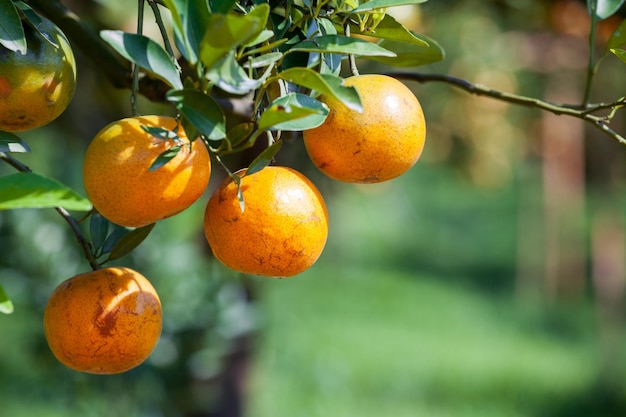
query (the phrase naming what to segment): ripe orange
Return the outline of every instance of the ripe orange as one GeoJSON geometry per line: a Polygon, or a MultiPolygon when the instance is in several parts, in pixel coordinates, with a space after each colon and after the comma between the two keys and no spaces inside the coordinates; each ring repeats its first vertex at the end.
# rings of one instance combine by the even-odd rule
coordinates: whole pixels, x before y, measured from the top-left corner
{"type": "Polygon", "coordinates": [[[129,227],[140,227],[174,215],[186,209],[200,197],[207,187],[211,171],[210,157],[206,147],[201,140],[195,140],[190,144],[182,126],[178,126],[177,134],[181,142],[178,154],[164,165],[150,172],[151,165],[160,154],[179,145],[174,139],[162,139],[143,130],[142,126],[174,130],[177,126],[176,119],[164,116],[140,116],[115,121],[100,131],[91,142],[85,154],[83,172],[86,193],[94,206],[104,217],[117,224],[129,227]]]}
{"type": "Polygon", "coordinates": [[[269,166],[253,174],[245,177],[245,169],[235,173],[242,179],[240,184],[245,209],[241,209],[236,183],[230,178],[226,179],[211,197],[206,208],[204,222],[205,236],[216,258],[231,269],[244,273],[275,277],[287,277],[299,274],[314,264],[324,248],[328,233],[328,216],[324,200],[315,186],[301,173],[286,167],[269,166]]]}
{"type": "Polygon", "coordinates": [[[97,270],[77,275],[61,283],[51,294],[44,313],[44,333],[51,351],[60,362],[76,371],[101,374],[121,373],[139,365],[151,354],[159,338],[162,326],[162,314],[160,300],[154,288],[146,278],[137,272],[128,268],[112,267],[97,270]]]}
{"type": "Polygon", "coordinates": [[[419,102],[409,88],[394,78],[383,75],[372,74],[348,77],[343,85],[354,87],[359,94],[364,109],[362,113],[350,109],[332,97],[321,96],[321,101],[327,104],[330,111],[324,123],[317,127],[303,132],[305,147],[312,161],[323,173],[336,180],[353,183],[372,183],[385,181],[399,176],[411,168],[418,160],[422,152],[425,140],[426,129],[424,115],[419,102]]]}
{"type": "Polygon", "coordinates": [[[68,40],[57,26],[46,18],[40,16],[42,21],[39,30],[47,35],[57,44],[58,48],[51,44],[29,25],[24,25],[27,44],[27,53],[23,55],[0,46],[0,130],[16,132],[33,129],[44,125],[56,119],[68,106],[74,94],[76,83],[76,66],[74,56],[68,40]]]}

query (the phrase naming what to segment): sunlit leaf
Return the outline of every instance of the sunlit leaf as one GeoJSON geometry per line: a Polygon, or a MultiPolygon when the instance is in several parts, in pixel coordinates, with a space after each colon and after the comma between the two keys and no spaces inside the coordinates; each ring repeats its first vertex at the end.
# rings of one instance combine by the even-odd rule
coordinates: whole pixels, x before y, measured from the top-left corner
{"type": "Polygon", "coordinates": [[[281,148],[282,144],[281,140],[276,141],[270,146],[265,149],[250,163],[244,175],[251,175],[261,170],[267,166],[271,163],[274,157],[281,148]]]}
{"type": "Polygon", "coordinates": [[[201,42],[205,34],[210,15],[207,0],[164,0],[165,4],[172,13],[172,19],[177,42],[180,43],[179,48],[187,60],[193,65],[197,64],[199,52],[201,42]]]}
{"type": "Polygon", "coordinates": [[[588,10],[591,15],[592,11],[592,2],[596,3],[595,4],[596,17],[601,20],[608,18],[615,14],[626,1],[626,0],[587,0],[588,10]]]}
{"type": "Polygon", "coordinates": [[[178,69],[175,63],[162,46],[146,36],[127,33],[116,30],[102,30],[100,36],[120,54],[130,61],[166,82],[170,86],[177,89],[182,89],[182,84],[178,69]]]}
{"type": "Polygon", "coordinates": [[[395,57],[395,53],[385,49],[376,44],[361,39],[340,35],[326,35],[303,41],[292,48],[287,52],[314,52],[340,54],[350,54],[360,56],[378,56],[395,57]]]}
{"type": "Polygon", "coordinates": [[[316,127],[323,123],[329,110],[327,106],[319,101],[306,95],[297,93],[290,93],[285,96],[278,98],[264,111],[259,119],[258,128],[264,130],[302,131],[316,127]]]}
{"type": "Polygon", "coordinates": [[[39,208],[62,207],[68,210],[87,211],[92,208],[91,203],[76,192],[68,187],[53,179],[33,173],[16,173],[0,177],[0,210],[5,209],[30,208],[39,208]]]}
{"type": "Polygon", "coordinates": [[[60,46],[55,38],[51,36],[49,29],[50,29],[50,23],[46,18],[46,20],[25,3],[21,1],[16,3],[15,3],[25,17],[25,21],[48,43],[55,48],[59,48],[60,46]]]}
{"type": "Polygon", "coordinates": [[[0,152],[6,152],[8,153],[12,152],[21,153],[31,152],[29,146],[18,136],[8,132],[0,131],[0,152]]]}
{"type": "Polygon", "coordinates": [[[243,45],[250,47],[264,42],[270,39],[274,36],[274,32],[271,30],[267,29],[263,29],[257,36],[250,41],[247,42],[243,45]]]}
{"type": "Polygon", "coordinates": [[[343,79],[334,75],[326,74],[320,74],[311,69],[298,67],[291,68],[276,75],[284,80],[316,91],[321,94],[334,97],[335,98],[351,109],[359,112],[363,111],[361,102],[357,92],[353,87],[347,87],[342,85],[343,79]]]}
{"type": "Polygon", "coordinates": [[[14,311],[14,307],[12,302],[8,296],[2,285],[0,283],[0,313],[6,314],[10,314],[14,311]]]}
{"type": "Polygon", "coordinates": [[[372,0],[363,3],[358,7],[351,11],[352,14],[361,12],[370,11],[374,9],[391,7],[423,3],[427,0],[372,0]]]}
{"type": "Polygon", "coordinates": [[[373,31],[361,31],[357,25],[351,27],[352,34],[361,34],[376,38],[385,39],[420,45],[425,47],[428,46],[428,42],[423,38],[415,34],[406,28],[394,18],[390,15],[386,14],[384,18],[373,31]]]}
{"type": "Polygon", "coordinates": [[[109,261],[118,259],[128,254],[142,243],[148,236],[154,227],[155,223],[135,229],[122,236],[114,245],[107,259],[109,261]]]}
{"type": "Polygon", "coordinates": [[[265,28],[266,20],[263,22],[263,17],[255,14],[242,15],[228,14],[213,14],[210,18],[207,26],[205,30],[205,34],[200,45],[200,59],[206,68],[210,68],[226,55],[230,51],[234,48],[254,38],[265,28]]]}
{"type": "Polygon", "coordinates": [[[618,27],[614,31],[608,41],[606,47],[607,52],[611,50],[611,49],[615,49],[621,47],[626,46],[626,19],[624,19],[618,27]]]}
{"type": "Polygon", "coordinates": [[[14,52],[25,54],[27,50],[27,44],[21,20],[13,1],[0,1],[0,45],[14,52]]]}
{"type": "Polygon", "coordinates": [[[167,94],[168,101],[174,103],[185,119],[191,123],[210,140],[218,140],[222,139],[226,136],[225,117],[221,108],[213,98],[197,90],[187,89],[171,91],[167,94]]]}
{"type": "Polygon", "coordinates": [[[237,61],[234,56],[234,52],[230,51],[224,58],[215,65],[206,73],[206,77],[213,82],[215,86],[226,92],[233,94],[243,95],[258,89],[270,75],[272,67],[270,66],[258,79],[250,78],[246,72],[237,61]]]}
{"type": "Polygon", "coordinates": [[[390,66],[407,67],[412,67],[431,64],[443,60],[445,55],[443,50],[433,39],[428,39],[428,45],[424,46],[416,44],[387,40],[383,38],[378,44],[396,53],[396,58],[378,57],[366,57],[367,59],[379,62],[390,66]]]}
{"type": "Polygon", "coordinates": [[[611,52],[617,56],[622,62],[626,63],[626,50],[622,49],[611,49],[611,52]]]}
{"type": "Polygon", "coordinates": [[[283,54],[279,52],[274,52],[272,53],[264,54],[260,56],[250,59],[244,63],[243,68],[262,68],[274,65],[278,61],[282,58],[283,54]]]}

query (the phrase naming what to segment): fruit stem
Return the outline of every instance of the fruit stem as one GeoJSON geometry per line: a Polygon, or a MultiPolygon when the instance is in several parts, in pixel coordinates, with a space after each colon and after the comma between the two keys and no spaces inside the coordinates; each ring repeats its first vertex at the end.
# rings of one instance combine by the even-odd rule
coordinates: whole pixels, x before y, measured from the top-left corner
{"type": "MultiPolygon", "coordinates": [[[[351,74],[354,76],[358,76],[359,74],[358,68],[356,64],[356,59],[354,54],[349,54],[348,57],[351,74]]],[[[344,32],[345,36],[350,37],[350,23],[346,22],[344,26],[344,32]]]]}
{"type": "MultiPolygon", "coordinates": [[[[137,103],[137,99],[139,88],[139,66],[133,62],[132,84],[131,95],[130,99],[132,112],[132,116],[138,116],[139,112],[137,103]]],[[[140,35],[143,33],[144,7],[144,0],[138,0],[138,6],[137,29],[137,34],[140,35]]]]}
{"type": "MultiPolygon", "coordinates": [[[[90,242],[85,237],[80,229],[78,223],[70,214],[67,210],[61,207],[55,207],[55,209],[68,224],[76,238],[85,258],[89,263],[92,269],[95,270],[99,268],[97,260],[91,250],[90,242]]],[[[3,152],[0,152],[0,160],[2,160],[20,172],[25,172],[29,173],[34,172],[29,167],[11,156],[3,152]]]]}

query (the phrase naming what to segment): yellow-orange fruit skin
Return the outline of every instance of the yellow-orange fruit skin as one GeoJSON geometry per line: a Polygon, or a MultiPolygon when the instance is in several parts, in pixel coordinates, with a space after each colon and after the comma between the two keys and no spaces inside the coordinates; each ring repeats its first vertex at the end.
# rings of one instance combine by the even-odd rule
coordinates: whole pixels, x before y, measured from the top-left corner
{"type": "Polygon", "coordinates": [[[194,140],[191,146],[182,126],[178,126],[177,134],[182,141],[181,149],[175,157],[159,168],[150,171],[150,167],[157,157],[165,151],[179,145],[172,139],[163,140],[144,131],[140,126],[159,127],[172,130],[177,127],[176,119],[164,116],[139,116],[116,121],[103,128],[94,138],[87,149],[84,160],[83,171],[85,190],[94,207],[105,217],[116,224],[129,227],[140,227],[174,215],[186,209],[202,195],[208,184],[211,172],[210,155],[201,140],[194,140]]]}
{"type": "Polygon", "coordinates": [[[244,203],[244,209],[242,213],[236,183],[228,177],[210,198],[205,211],[204,225],[205,235],[215,257],[231,269],[245,273],[273,277],[288,277],[301,273],[314,264],[321,254],[326,243],[328,232],[328,213],[322,196],[310,180],[300,173],[288,167],[267,166],[260,171],[245,177],[245,170],[238,171],[236,175],[242,176],[240,185],[244,203]]]}
{"type": "Polygon", "coordinates": [[[334,98],[323,96],[319,99],[328,105],[330,111],[324,123],[317,127],[303,132],[305,147],[313,163],[326,175],[336,180],[352,183],[373,183],[385,181],[398,177],[413,167],[421,155],[425,143],[426,129],[423,111],[418,100],[408,87],[399,81],[389,76],[372,74],[348,77],[343,85],[355,87],[360,96],[364,111],[360,113],[347,107],[334,98]]]}
{"type": "Polygon", "coordinates": [[[50,36],[59,47],[54,47],[37,32],[28,25],[24,25],[27,47],[27,53],[23,55],[0,46],[0,130],[15,132],[30,130],[47,124],[57,118],[69,105],[74,95],[76,84],[76,64],[70,44],[59,28],[46,18],[41,17],[40,30],[50,36]]]}
{"type": "Polygon", "coordinates": [[[124,372],[138,366],[151,354],[159,339],[162,327],[162,313],[160,300],[154,288],[146,278],[137,272],[128,268],[110,267],[77,275],[61,283],[51,294],[44,313],[44,331],[49,347],[56,358],[66,366],[77,371],[99,374],[112,374],[124,372]]]}

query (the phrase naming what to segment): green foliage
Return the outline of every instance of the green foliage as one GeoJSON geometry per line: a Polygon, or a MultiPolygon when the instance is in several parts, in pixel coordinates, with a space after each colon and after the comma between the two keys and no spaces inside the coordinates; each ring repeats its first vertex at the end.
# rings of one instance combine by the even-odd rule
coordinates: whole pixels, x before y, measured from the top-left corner
{"type": "Polygon", "coordinates": [[[7,132],[0,131],[0,152],[4,152],[9,153],[13,152],[18,153],[23,153],[31,151],[28,145],[21,138],[14,134],[7,132]]]}
{"type": "Polygon", "coordinates": [[[24,31],[18,11],[15,5],[12,1],[2,1],[0,4],[0,44],[11,51],[18,52],[25,55],[27,48],[24,31]]]}
{"type": "Polygon", "coordinates": [[[26,208],[45,208],[62,207],[68,210],[89,211],[92,207],[90,201],[82,197],[75,191],[55,180],[38,174],[25,172],[21,173],[10,174],[0,177],[0,210],[26,208]]]}
{"type": "Polygon", "coordinates": [[[11,314],[14,310],[14,306],[1,284],[0,287],[0,313],[7,314],[11,314]]]}
{"type": "Polygon", "coordinates": [[[179,76],[178,69],[172,57],[169,56],[163,47],[150,38],[140,35],[127,33],[117,30],[105,30],[101,32],[101,38],[108,43],[120,54],[140,67],[152,74],[160,78],[167,83],[173,88],[181,89],[183,86],[179,76]]]}
{"type": "Polygon", "coordinates": [[[589,12],[591,15],[595,15],[596,18],[601,20],[606,19],[614,15],[626,1],[626,0],[588,0],[587,3],[589,12]]]}
{"type": "Polygon", "coordinates": [[[189,122],[201,133],[209,140],[219,140],[226,137],[225,117],[221,108],[212,97],[193,89],[185,89],[181,90],[171,90],[167,95],[168,101],[175,104],[177,108],[185,119],[189,122]]]}

